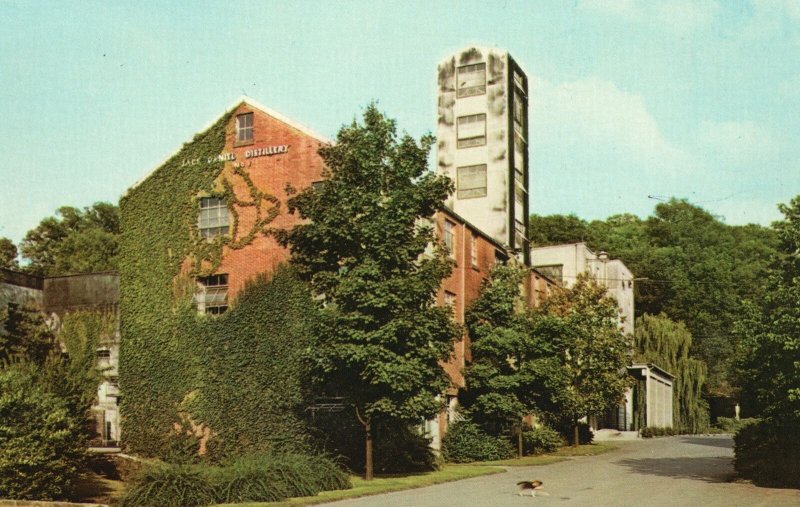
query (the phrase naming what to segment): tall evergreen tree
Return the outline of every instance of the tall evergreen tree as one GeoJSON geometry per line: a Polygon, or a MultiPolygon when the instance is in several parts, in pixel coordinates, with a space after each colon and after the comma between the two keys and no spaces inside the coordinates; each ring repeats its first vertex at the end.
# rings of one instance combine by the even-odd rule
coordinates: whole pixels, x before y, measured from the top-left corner
{"type": "Polygon", "coordinates": [[[365,432],[366,479],[373,478],[372,432],[376,422],[387,419],[414,422],[435,416],[442,407],[438,397],[450,382],[439,363],[448,359],[459,332],[448,309],[432,305],[441,281],[453,270],[444,247],[437,246],[426,254],[427,247],[435,241],[430,219],[453,189],[451,180],[427,171],[427,156],[434,139],[425,135],[419,143],[407,135],[398,138],[394,121],[383,116],[373,104],[364,111],[363,124],[355,121],[338,132],[336,144],[319,150],[327,168],[323,184],[306,190],[290,199],[290,209],[304,220],[292,229],[279,233],[279,239],[291,249],[291,260],[301,276],[309,280],[314,291],[324,303],[314,342],[307,353],[315,381],[328,393],[342,397],[353,409],[365,432]]]}

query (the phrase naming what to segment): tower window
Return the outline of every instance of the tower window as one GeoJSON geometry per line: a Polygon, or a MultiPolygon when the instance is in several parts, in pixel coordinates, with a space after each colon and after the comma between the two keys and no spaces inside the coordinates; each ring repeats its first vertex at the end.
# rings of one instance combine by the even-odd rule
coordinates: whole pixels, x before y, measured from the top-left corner
{"type": "Polygon", "coordinates": [[[525,123],[524,112],[524,104],[522,96],[519,92],[515,90],[514,95],[513,117],[514,121],[514,127],[517,132],[521,134],[523,131],[525,123]]]}
{"type": "Polygon", "coordinates": [[[486,144],[486,114],[476,114],[474,115],[462,116],[457,119],[457,148],[467,148],[477,146],[481,146],[486,144]]]}
{"type": "Polygon", "coordinates": [[[211,238],[229,233],[229,214],[225,199],[213,197],[205,197],[200,199],[200,210],[198,218],[198,228],[200,236],[204,238],[211,238]]]}
{"type": "Polygon", "coordinates": [[[217,274],[204,277],[197,277],[197,285],[194,297],[194,303],[199,313],[217,315],[223,313],[227,310],[228,278],[228,274],[217,274]]]}
{"type": "Polygon", "coordinates": [[[236,116],[236,144],[245,144],[253,142],[253,113],[244,113],[236,116]]]}
{"type": "Polygon", "coordinates": [[[458,67],[457,74],[458,85],[457,90],[457,98],[466,97],[476,95],[484,94],[486,90],[486,76],[485,63],[479,63],[477,64],[467,65],[458,67]]]}
{"type": "Polygon", "coordinates": [[[486,164],[459,167],[457,169],[457,198],[463,199],[479,197],[483,197],[487,195],[487,176],[486,174],[487,168],[486,164]]]}

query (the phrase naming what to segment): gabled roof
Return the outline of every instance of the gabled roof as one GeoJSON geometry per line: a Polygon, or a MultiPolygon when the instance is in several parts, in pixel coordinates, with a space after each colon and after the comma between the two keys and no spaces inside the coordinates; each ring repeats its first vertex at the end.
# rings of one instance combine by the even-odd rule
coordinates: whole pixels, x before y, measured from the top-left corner
{"type": "MultiPolygon", "coordinates": [[[[226,114],[244,104],[248,105],[263,112],[297,130],[308,136],[312,137],[321,142],[327,144],[334,143],[328,138],[276,111],[261,104],[249,97],[245,96],[241,96],[229,107],[221,114],[209,122],[198,131],[203,132],[211,127],[221,118],[226,114]]],[[[157,164],[144,176],[138,180],[126,190],[123,196],[136,188],[146,180],[156,171],[168,161],[178,154],[183,149],[182,145],[157,164]]]]}

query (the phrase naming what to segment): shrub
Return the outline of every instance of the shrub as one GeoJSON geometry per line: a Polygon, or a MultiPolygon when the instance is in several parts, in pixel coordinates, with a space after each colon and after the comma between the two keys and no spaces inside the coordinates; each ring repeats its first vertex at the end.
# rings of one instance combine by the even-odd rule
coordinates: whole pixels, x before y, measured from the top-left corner
{"type": "Polygon", "coordinates": [[[654,426],[650,427],[646,427],[641,430],[640,433],[643,438],[647,438],[667,436],[671,436],[679,434],[678,430],[672,427],[661,427],[654,426]]]}
{"type": "Polygon", "coordinates": [[[513,457],[515,453],[512,444],[507,438],[491,436],[482,431],[476,424],[470,421],[460,421],[451,425],[442,441],[442,455],[447,462],[462,463],[477,461],[486,461],[506,459],[513,457]]]}
{"type": "Polygon", "coordinates": [[[800,443],[797,438],[800,434],[800,428],[795,421],[792,425],[779,424],[769,420],[744,425],[734,436],[735,452],[734,466],[737,472],[743,477],[752,480],[755,484],[763,486],[776,486],[800,488],[800,443]]]}
{"type": "Polygon", "coordinates": [[[72,491],[84,465],[86,440],[83,431],[82,419],[70,414],[66,402],[48,391],[40,384],[36,382],[35,371],[25,364],[15,364],[0,371],[0,497],[47,500],[68,497],[72,491]]]}
{"type": "Polygon", "coordinates": [[[566,443],[564,439],[558,431],[546,426],[539,426],[523,432],[523,452],[526,454],[539,454],[554,451],[566,443]]]}
{"type": "MultiPolygon", "coordinates": [[[[570,446],[573,442],[574,436],[574,424],[570,421],[563,421],[555,425],[556,430],[560,433],[566,443],[570,446]]],[[[592,443],[594,435],[588,423],[584,422],[578,422],[579,436],[579,444],[584,445],[592,443]]]]}
{"type": "Polygon", "coordinates": [[[745,426],[758,421],[754,418],[748,418],[738,419],[726,417],[719,417],[714,425],[724,433],[736,433],[745,426]]]}
{"type": "Polygon", "coordinates": [[[142,507],[155,505],[169,507],[192,507],[220,503],[280,501],[290,497],[317,495],[320,491],[351,488],[349,477],[332,461],[324,457],[295,454],[260,454],[237,458],[222,466],[160,464],[146,468],[134,481],[134,485],[121,500],[121,507],[142,507]]]}
{"type": "Polygon", "coordinates": [[[180,465],[158,464],[145,467],[134,481],[134,486],[127,491],[119,503],[121,507],[147,507],[152,506],[175,507],[192,507],[215,504],[217,497],[210,471],[206,467],[189,465],[180,465]]]}

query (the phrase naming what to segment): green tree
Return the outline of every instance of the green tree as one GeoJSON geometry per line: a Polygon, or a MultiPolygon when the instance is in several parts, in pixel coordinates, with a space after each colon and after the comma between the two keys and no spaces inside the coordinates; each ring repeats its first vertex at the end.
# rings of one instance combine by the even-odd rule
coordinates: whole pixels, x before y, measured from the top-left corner
{"type": "Polygon", "coordinates": [[[39,379],[41,366],[23,362],[17,362],[0,370],[0,497],[37,500],[64,499],[72,492],[83,467],[86,441],[81,422],[71,414],[67,402],[56,394],[49,391],[39,379]]]}
{"type": "Polygon", "coordinates": [[[414,422],[434,416],[442,408],[438,397],[450,382],[439,362],[448,359],[459,333],[448,308],[434,307],[432,302],[442,280],[452,271],[452,264],[441,244],[426,255],[426,248],[435,241],[430,219],[453,189],[452,182],[427,170],[427,156],[434,139],[425,135],[419,143],[406,134],[398,139],[395,122],[383,116],[373,104],[364,111],[363,124],[355,121],[339,130],[336,144],[319,150],[327,169],[324,182],[316,189],[308,189],[290,199],[290,207],[304,222],[278,235],[283,244],[291,247],[291,260],[303,278],[309,279],[313,290],[324,302],[319,323],[308,356],[315,380],[330,393],[343,397],[352,406],[365,431],[365,478],[372,479],[372,428],[381,418],[414,422]]]}
{"type": "Polygon", "coordinates": [[[466,414],[486,431],[494,435],[502,434],[506,429],[518,430],[518,452],[522,453],[520,428],[523,417],[548,407],[542,405],[544,392],[555,386],[548,385],[544,372],[556,369],[553,361],[557,352],[531,332],[529,322],[525,317],[520,288],[523,278],[524,270],[512,265],[498,265],[492,270],[491,277],[482,284],[480,295],[470,306],[465,317],[471,342],[472,360],[465,370],[466,389],[462,390],[460,398],[466,414]]]}
{"type": "Polygon", "coordinates": [[[546,398],[540,401],[540,409],[551,417],[571,423],[574,430],[573,445],[579,445],[579,417],[597,415],[618,406],[631,382],[626,370],[629,363],[630,341],[619,329],[617,302],[606,295],[606,288],[581,274],[571,288],[553,292],[539,307],[529,310],[528,315],[530,329],[542,345],[552,350],[552,359],[539,362],[538,369],[541,384],[545,386],[546,398]]]}
{"type": "Polygon", "coordinates": [[[634,338],[634,361],[639,362],[653,363],[675,375],[673,386],[673,423],[681,432],[698,433],[707,431],[709,423],[708,404],[702,397],[707,371],[706,366],[702,361],[689,357],[692,341],[691,334],[683,323],[673,321],[664,314],[654,316],[647,314],[636,319],[634,338]]]}
{"type": "Polygon", "coordinates": [[[27,360],[39,365],[43,364],[50,354],[56,350],[56,343],[55,336],[38,306],[32,303],[21,305],[8,305],[7,309],[0,311],[0,324],[3,328],[0,332],[0,362],[7,362],[11,360],[27,360]]]}
{"type": "Polygon", "coordinates": [[[545,216],[533,214],[529,217],[530,242],[532,246],[537,247],[560,244],[576,243],[585,241],[585,237],[587,232],[587,222],[573,214],[567,215],[553,215],[545,216]]]}
{"type": "Polygon", "coordinates": [[[766,282],[765,294],[758,304],[750,303],[736,325],[736,331],[741,340],[736,364],[745,408],[763,419],[756,425],[742,429],[736,437],[736,468],[743,475],[761,482],[800,487],[796,469],[800,464],[800,446],[796,440],[800,430],[800,338],[800,195],[787,204],[778,205],[786,219],[773,224],[779,239],[779,252],[774,263],[776,271],[766,282]]]}
{"type": "Polygon", "coordinates": [[[53,276],[116,269],[116,260],[118,251],[119,215],[117,206],[109,203],[99,202],[90,207],[79,209],[67,206],[59,208],[55,216],[43,219],[38,226],[27,233],[20,245],[22,256],[30,261],[25,270],[35,274],[53,276]]]}
{"type": "Polygon", "coordinates": [[[4,237],[0,237],[0,268],[16,270],[18,267],[17,258],[18,252],[16,247],[10,239],[4,237]]]}

